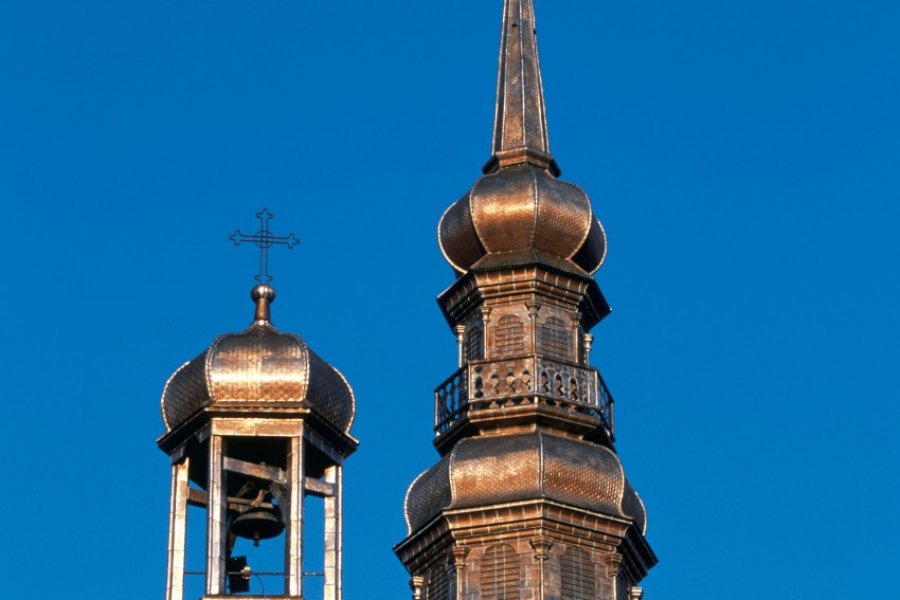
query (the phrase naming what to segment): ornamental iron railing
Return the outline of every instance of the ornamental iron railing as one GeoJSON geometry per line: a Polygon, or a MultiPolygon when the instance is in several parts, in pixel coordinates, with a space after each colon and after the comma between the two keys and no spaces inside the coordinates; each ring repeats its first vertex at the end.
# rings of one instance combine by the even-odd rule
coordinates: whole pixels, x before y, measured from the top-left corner
{"type": "Polygon", "coordinates": [[[445,433],[456,423],[468,415],[470,411],[501,408],[520,405],[530,400],[596,417],[600,420],[610,436],[613,436],[613,399],[598,371],[593,367],[551,359],[541,356],[530,355],[512,358],[473,361],[459,369],[435,389],[435,432],[439,436],[445,433]]]}

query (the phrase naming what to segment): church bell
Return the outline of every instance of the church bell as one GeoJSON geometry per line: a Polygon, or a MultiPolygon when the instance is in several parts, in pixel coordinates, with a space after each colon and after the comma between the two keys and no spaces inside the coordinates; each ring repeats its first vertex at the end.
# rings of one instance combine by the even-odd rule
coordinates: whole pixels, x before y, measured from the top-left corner
{"type": "Polygon", "coordinates": [[[251,508],[233,518],[230,528],[231,533],[238,537],[254,540],[254,546],[258,546],[260,540],[273,538],[281,534],[285,530],[285,525],[279,506],[268,507],[260,506],[251,508]]]}

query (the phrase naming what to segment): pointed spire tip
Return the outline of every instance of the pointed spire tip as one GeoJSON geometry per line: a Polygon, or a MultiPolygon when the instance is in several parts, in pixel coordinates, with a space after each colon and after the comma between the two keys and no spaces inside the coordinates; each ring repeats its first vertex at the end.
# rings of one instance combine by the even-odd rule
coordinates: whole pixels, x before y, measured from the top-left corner
{"type": "Polygon", "coordinates": [[[549,170],[555,175],[559,176],[559,169],[550,152],[547,128],[546,111],[537,46],[533,0],[504,0],[504,9],[500,48],[494,133],[491,158],[484,168],[486,173],[510,164],[528,162],[549,170]]]}

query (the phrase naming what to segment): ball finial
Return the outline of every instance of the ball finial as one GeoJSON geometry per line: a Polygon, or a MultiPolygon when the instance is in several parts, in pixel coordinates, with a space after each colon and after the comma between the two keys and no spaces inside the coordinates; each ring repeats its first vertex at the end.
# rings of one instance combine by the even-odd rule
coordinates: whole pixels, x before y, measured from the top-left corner
{"type": "Polygon", "coordinates": [[[270,323],[270,305],[274,301],[276,296],[275,289],[271,286],[267,284],[259,284],[254,287],[251,292],[251,297],[256,306],[254,321],[257,323],[270,323]]]}

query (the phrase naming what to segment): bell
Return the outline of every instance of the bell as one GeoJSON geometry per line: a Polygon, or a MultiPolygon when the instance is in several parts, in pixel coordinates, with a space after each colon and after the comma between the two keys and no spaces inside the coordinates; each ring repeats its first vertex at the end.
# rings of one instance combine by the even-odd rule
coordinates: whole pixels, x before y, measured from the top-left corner
{"type": "Polygon", "coordinates": [[[285,528],[280,509],[276,506],[272,508],[260,507],[251,508],[235,517],[231,524],[230,531],[236,536],[254,540],[254,546],[258,546],[261,539],[267,539],[278,536],[285,528]]]}

